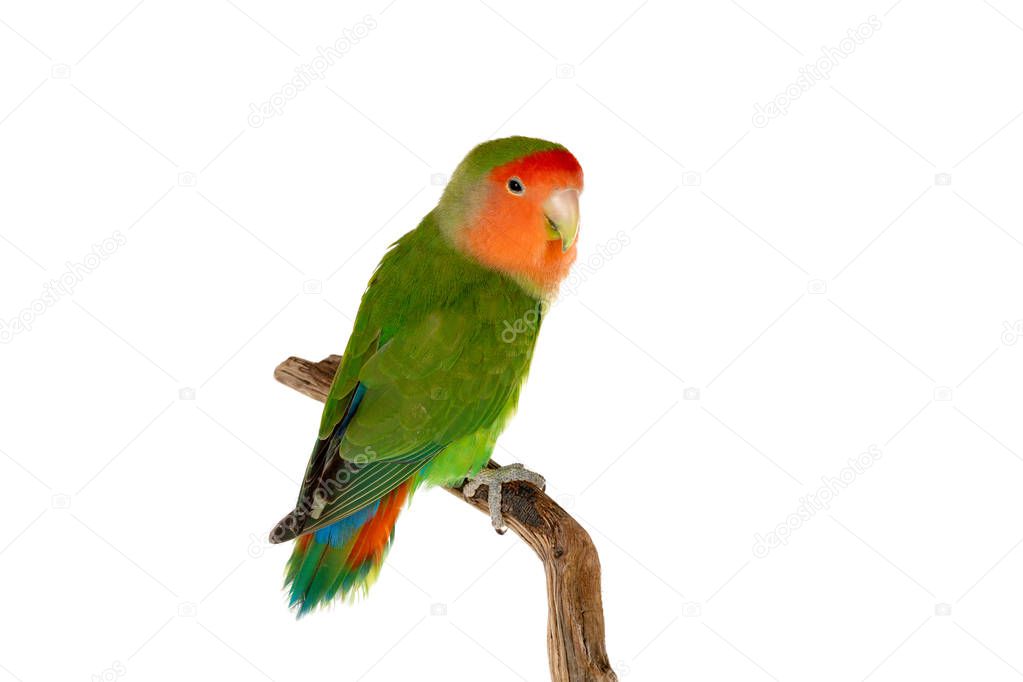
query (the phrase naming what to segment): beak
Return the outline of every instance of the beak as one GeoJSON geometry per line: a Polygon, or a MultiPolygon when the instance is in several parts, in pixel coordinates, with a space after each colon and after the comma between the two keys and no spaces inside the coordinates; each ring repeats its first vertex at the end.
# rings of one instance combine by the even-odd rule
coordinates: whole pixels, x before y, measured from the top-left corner
{"type": "Polygon", "coordinates": [[[552,192],[543,205],[543,210],[547,220],[548,236],[549,240],[560,239],[562,244],[562,253],[567,252],[574,242],[577,236],[579,223],[579,191],[575,189],[557,189],[552,192]]]}

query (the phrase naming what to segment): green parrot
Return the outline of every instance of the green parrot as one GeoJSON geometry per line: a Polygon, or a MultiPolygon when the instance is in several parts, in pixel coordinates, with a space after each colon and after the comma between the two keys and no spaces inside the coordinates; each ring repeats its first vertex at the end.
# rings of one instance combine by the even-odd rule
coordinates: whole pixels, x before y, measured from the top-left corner
{"type": "Polygon", "coordinates": [[[460,162],[436,207],[388,250],[371,277],[323,410],[318,436],[309,460],[296,506],[271,532],[271,543],[297,539],[285,576],[291,604],[299,617],[333,600],[365,593],[380,571],[401,508],[420,484],[452,486],[469,479],[464,491],[471,496],[480,485],[488,485],[491,519],[498,532],[505,530],[500,508],[500,484],[522,479],[543,486],[543,478],[517,464],[495,470],[486,468],[498,437],[513,414],[531,360],[545,305],[553,298],[576,257],[582,170],[576,158],[560,144],[527,137],[509,137],[479,144],[460,162]]]}

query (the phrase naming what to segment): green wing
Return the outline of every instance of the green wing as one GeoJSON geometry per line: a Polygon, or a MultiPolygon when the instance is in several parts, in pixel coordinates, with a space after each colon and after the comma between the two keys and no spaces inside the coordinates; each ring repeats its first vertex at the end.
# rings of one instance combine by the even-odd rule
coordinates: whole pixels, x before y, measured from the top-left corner
{"type": "Polygon", "coordinates": [[[407,333],[397,335],[368,360],[358,376],[367,391],[357,414],[339,440],[340,457],[350,461],[393,461],[417,456],[423,449],[448,444],[487,425],[488,418],[498,413],[521,382],[521,354],[495,347],[492,328],[481,326],[479,320],[451,311],[433,312],[407,333]]]}
{"type": "Polygon", "coordinates": [[[378,347],[379,333],[361,332],[374,340],[368,343],[350,343],[347,355],[336,375],[325,410],[320,436],[310,460],[297,509],[307,508],[309,517],[280,539],[324,527],[380,499],[425,466],[448,445],[495,423],[520,387],[532,350],[532,342],[501,343],[493,322],[483,322],[479,316],[452,309],[431,312],[416,323],[407,325],[378,347]]]}

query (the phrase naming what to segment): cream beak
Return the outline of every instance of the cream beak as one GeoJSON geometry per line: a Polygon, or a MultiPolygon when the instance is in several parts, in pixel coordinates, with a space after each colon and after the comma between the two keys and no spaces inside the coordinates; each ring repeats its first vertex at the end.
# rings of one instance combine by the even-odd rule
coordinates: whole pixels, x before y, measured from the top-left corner
{"type": "Polygon", "coordinates": [[[548,223],[548,229],[551,239],[560,239],[562,243],[562,251],[566,253],[576,240],[579,224],[579,190],[569,188],[554,190],[543,204],[544,213],[548,223]]]}

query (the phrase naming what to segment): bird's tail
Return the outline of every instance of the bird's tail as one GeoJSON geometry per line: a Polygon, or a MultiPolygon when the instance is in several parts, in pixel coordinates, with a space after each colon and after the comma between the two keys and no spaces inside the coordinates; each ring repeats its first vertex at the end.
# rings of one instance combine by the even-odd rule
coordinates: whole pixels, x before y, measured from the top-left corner
{"type": "Polygon", "coordinates": [[[290,606],[297,608],[297,615],[301,617],[319,606],[328,605],[336,596],[346,599],[365,593],[379,574],[385,555],[393,538],[396,520],[412,486],[412,480],[408,480],[376,502],[335,523],[297,538],[292,555],[288,563],[285,587],[290,589],[290,606]]]}

